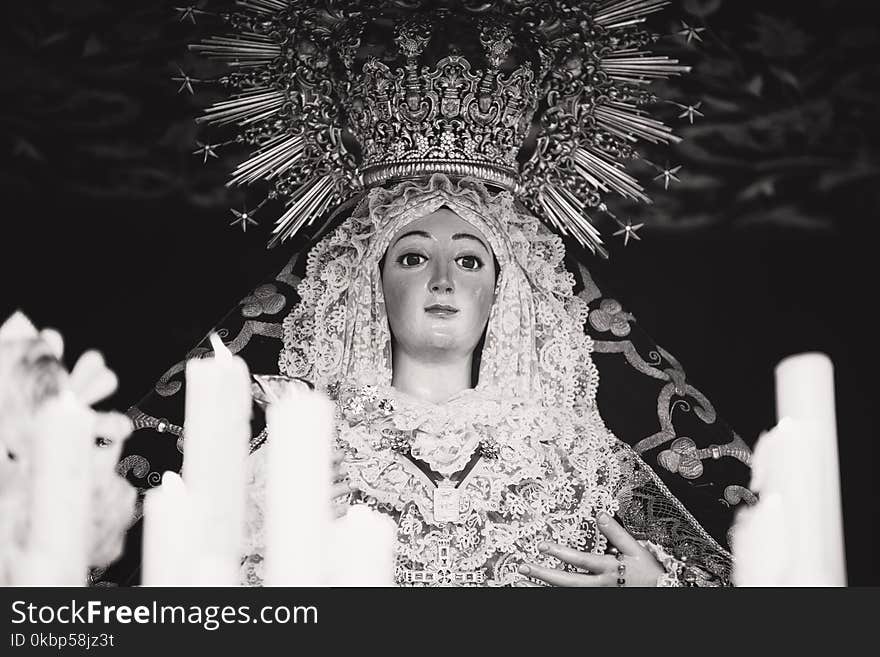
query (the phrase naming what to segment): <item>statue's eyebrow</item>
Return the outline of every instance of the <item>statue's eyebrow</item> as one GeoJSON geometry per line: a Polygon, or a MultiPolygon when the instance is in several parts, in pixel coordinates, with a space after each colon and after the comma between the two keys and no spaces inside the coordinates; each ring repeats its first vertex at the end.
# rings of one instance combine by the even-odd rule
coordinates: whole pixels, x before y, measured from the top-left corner
{"type": "Polygon", "coordinates": [[[415,236],[421,237],[429,239],[434,239],[432,235],[425,231],[421,230],[412,230],[402,235],[395,240],[394,243],[395,244],[406,237],[415,236]]]}
{"type": "MultiPolygon", "coordinates": [[[[457,233],[452,236],[452,240],[470,239],[476,241],[485,249],[487,253],[493,253],[484,242],[484,241],[475,235],[468,233],[457,233]]],[[[395,240],[394,244],[407,237],[415,236],[435,240],[434,236],[427,232],[422,230],[413,230],[405,233],[395,240]]]]}
{"type": "Polygon", "coordinates": [[[484,242],[479,238],[475,235],[468,233],[457,233],[452,236],[452,240],[469,239],[477,241],[486,251],[488,253],[493,253],[484,242]]]}

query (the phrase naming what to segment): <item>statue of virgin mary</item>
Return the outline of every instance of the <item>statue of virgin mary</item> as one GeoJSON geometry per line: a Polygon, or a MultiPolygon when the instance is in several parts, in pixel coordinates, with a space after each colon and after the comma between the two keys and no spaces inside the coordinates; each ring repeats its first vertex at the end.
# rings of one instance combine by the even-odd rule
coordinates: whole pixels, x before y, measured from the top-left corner
{"type": "MultiPolygon", "coordinates": [[[[226,17],[235,35],[208,39],[201,49],[233,64],[221,82],[239,93],[207,109],[207,121],[237,125],[254,152],[234,173],[234,183],[270,182],[270,197],[287,202],[274,233],[276,243],[320,223],[309,246],[234,308],[215,330],[255,373],[303,382],[328,394],[336,405],[341,468],[349,483],[337,504],[369,504],[397,522],[396,580],[400,585],[575,586],[728,585],[732,563],[727,535],[736,505],[755,501],[748,488],[750,451],[691,383],[675,358],[644,335],[632,314],[597,285],[573,244],[605,253],[589,213],[609,211],[601,196],[611,191],[639,200],[645,194],[619,162],[635,155],[634,140],[671,141],[670,130],[642,110],[652,98],[642,83],[681,70],[675,61],[643,52],[651,38],[638,25],[665,1],[620,0],[592,3],[510,0],[447,3],[250,0],[226,17]]],[[[136,426],[119,467],[142,492],[159,483],[163,470],[180,470],[186,439],[183,415],[184,362],[211,354],[203,342],[163,374],[151,393],[127,412],[136,426]]],[[[248,463],[248,528],[242,551],[242,583],[262,583],[265,419],[257,404],[248,463]]],[[[97,583],[137,584],[139,524],[134,524],[124,559],[94,576],[97,583]]]]}

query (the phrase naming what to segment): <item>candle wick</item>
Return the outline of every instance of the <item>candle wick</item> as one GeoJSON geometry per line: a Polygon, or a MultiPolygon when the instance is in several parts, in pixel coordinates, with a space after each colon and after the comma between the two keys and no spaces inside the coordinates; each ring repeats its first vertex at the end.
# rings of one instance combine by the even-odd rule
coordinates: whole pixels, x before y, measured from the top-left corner
{"type": "Polygon", "coordinates": [[[232,353],[224,343],[217,333],[212,333],[209,339],[215,354],[215,358],[232,358],[232,353]]]}

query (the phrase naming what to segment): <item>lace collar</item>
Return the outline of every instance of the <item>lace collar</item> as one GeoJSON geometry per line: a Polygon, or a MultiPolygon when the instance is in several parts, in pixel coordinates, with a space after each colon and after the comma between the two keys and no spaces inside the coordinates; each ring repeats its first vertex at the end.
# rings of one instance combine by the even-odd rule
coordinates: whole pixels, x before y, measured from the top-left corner
{"type": "Polygon", "coordinates": [[[481,390],[466,391],[441,404],[420,401],[386,386],[346,386],[338,389],[339,441],[348,454],[343,465],[355,486],[366,494],[368,502],[397,518],[401,583],[436,566],[439,553],[465,572],[489,572],[487,582],[499,584],[516,580],[515,565],[522,559],[544,560],[536,548],[540,540],[552,540],[581,549],[600,551],[606,546],[593,521],[599,511],[615,512],[618,505],[613,492],[621,473],[613,453],[613,437],[601,425],[571,411],[543,407],[523,400],[496,398],[481,390]],[[460,518],[453,522],[435,518],[437,483],[445,479],[457,484],[461,496],[460,518]],[[477,455],[476,464],[462,476],[477,455]]]}

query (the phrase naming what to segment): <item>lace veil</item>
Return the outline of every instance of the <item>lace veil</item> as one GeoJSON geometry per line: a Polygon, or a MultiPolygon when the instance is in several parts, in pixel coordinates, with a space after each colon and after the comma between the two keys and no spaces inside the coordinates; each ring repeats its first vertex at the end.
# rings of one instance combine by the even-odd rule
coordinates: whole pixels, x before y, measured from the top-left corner
{"type": "MultiPolygon", "coordinates": [[[[480,181],[436,174],[426,181],[404,182],[391,189],[373,189],[343,223],[309,253],[304,278],[297,288],[301,299],[284,321],[279,367],[282,374],[307,380],[340,397],[343,442],[358,454],[352,480],[388,510],[399,515],[399,558],[428,572],[439,540],[457,548],[460,568],[487,568],[493,586],[517,580],[516,565],[523,558],[559,567],[559,563],[540,554],[536,544],[549,538],[592,553],[604,551],[607,543],[594,524],[599,511],[617,514],[638,538],[658,538],[644,527],[651,519],[644,502],[661,509],[667,527],[672,519],[678,544],[712,562],[705,579],[723,578],[728,566],[725,554],[634,452],[607,429],[595,403],[599,373],[592,360],[593,340],[584,330],[589,314],[588,304],[573,293],[574,278],[564,265],[564,243],[530,214],[519,210],[508,192],[491,193],[480,181]],[[494,301],[488,321],[476,389],[443,405],[409,403],[409,408],[396,408],[391,424],[372,424],[371,434],[358,429],[375,421],[359,402],[351,405],[338,391],[342,388],[391,389],[391,338],[384,305],[379,265],[393,236],[407,224],[442,207],[448,208],[486,235],[499,266],[494,301]],[[430,499],[432,485],[402,465],[393,450],[374,438],[391,426],[396,431],[425,427],[438,434],[467,436],[476,424],[484,431],[452,448],[441,440],[414,441],[413,451],[444,476],[463,467],[478,444],[487,439],[508,452],[476,476],[474,510],[482,512],[461,526],[437,530],[430,499]]],[[[249,532],[253,552],[260,553],[260,531],[249,532]]],[[[259,564],[245,565],[249,579],[259,581],[259,564]]]]}
{"type": "Polygon", "coordinates": [[[283,323],[285,349],[280,353],[279,370],[287,375],[307,379],[322,388],[350,380],[363,384],[391,385],[391,337],[384,306],[379,264],[393,236],[405,225],[444,206],[481,231],[488,240],[500,267],[480,364],[477,390],[501,396],[532,400],[549,406],[594,408],[598,373],[590,358],[592,339],[583,332],[588,313],[587,304],[573,294],[574,277],[564,268],[564,244],[532,215],[518,211],[509,192],[491,193],[475,178],[454,182],[441,173],[424,182],[405,182],[392,189],[374,189],[351,215],[333,234],[317,245],[308,256],[306,276],[298,289],[302,300],[283,323]]]}

